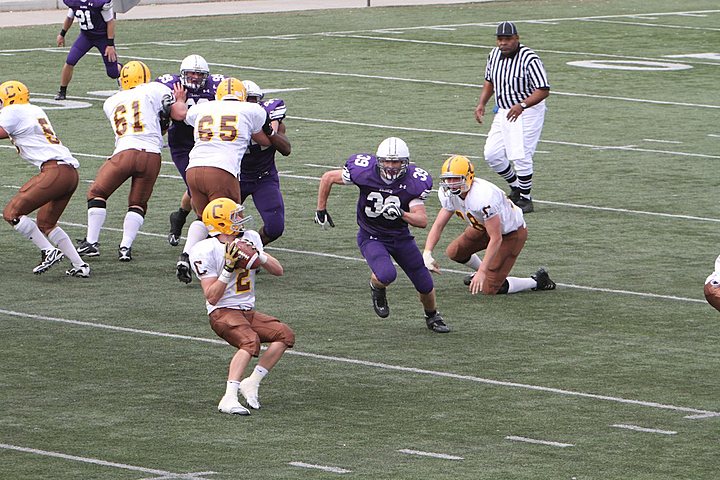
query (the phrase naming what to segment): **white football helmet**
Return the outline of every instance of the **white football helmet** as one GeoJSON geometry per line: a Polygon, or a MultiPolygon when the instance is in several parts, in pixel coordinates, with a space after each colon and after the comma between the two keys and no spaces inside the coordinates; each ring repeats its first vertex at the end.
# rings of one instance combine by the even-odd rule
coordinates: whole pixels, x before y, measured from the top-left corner
{"type": "Polygon", "coordinates": [[[210,73],[208,64],[204,58],[199,55],[193,54],[188,56],[182,61],[180,69],[180,78],[181,84],[187,88],[197,90],[205,87],[207,79],[210,73]],[[193,73],[197,75],[190,76],[189,73],[193,73]]]}
{"type": "Polygon", "coordinates": [[[388,137],[378,147],[376,154],[378,169],[381,176],[388,180],[396,180],[404,176],[407,171],[410,160],[410,156],[408,146],[402,139],[395,137],[388,137]]]}
{"type": "Polygon", "coordinates": [[[259,103],[264,97],[264,93],[260,87],[254,82],[249,80],[243,80],[242,82],[246,89],[247,93],[247,100],[255,103],[259,103]],[[254,98],[255,100],[250,100],[254,98]]]}

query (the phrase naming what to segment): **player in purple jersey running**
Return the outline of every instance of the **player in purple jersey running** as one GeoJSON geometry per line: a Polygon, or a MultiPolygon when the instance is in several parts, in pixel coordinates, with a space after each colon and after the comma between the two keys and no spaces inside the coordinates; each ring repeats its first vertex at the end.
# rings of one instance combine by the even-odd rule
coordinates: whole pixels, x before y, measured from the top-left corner
{"type": "MultiPolygon", "coordinates": [[[[155,81],[165,84],[170,88],[179,83],[185,88],[187,98],[186,103],[188,108],[194,105],[214,100],[217,88],[225,76],[217,74],[210,75],[209,65],[201,55],[191,54],[182,61],[180,68],[180,74],[166,74],[159,77],[155,81]]],[[[168,143],[173,161],[187,187],[186,171],[189,161],[189,154],[194,145],[194,128],[184,122],[173,121],[170,125],[168,131],[168,143]]],[[[192,210],[190,199],[189,190],[186,189],[181,200],[179,209],[170,214],[170,232],[168,236],[168,241],[172,247],[178,245],[188,215],[192,210]]]]}
{"type": "Polygon", "coordinates": [[[80,28],[80,33],[70,49],[61,73],[60,89],[54,100],[65,100],[67,93],[67,88],[72,78],[74,67],[83,56],[94,46],[102,56],[108,77],[115,79],[119,78],[121,66],[117,63],[117,54],[115,48],[115,12],[113,11],[112,0],[64,0],[65,5],[69,7],[61,30],[57,38],[57,46],[62,48],[65,44],[65,35],[77,17],[80,28]]]}
{"type": "Polygon", "coordinates": [[[357,242],[361,252],[371,270],[370,286],[374,310],[379,317],[385,318],[390,314],[385,288],[397,278],[397,271],[393,263],[393,259],[407,275],[418,292],[425,312],[426,325],[432,332],[445,333],[451,331],[437,309],[433,280],[408,226],[425,228],[428,222],[424,202],[432,186],[432,178],[428,172],[410,163],[408,147],[404,141],[395,137],[386,138],[379,146],[376,155],[366,154],[355,154],[348,159],[343,170],[333,170],[325,173],[320,182],[315,222],[325,228],[335,226],[326,209],[328,198],[333,184],[345,185],[354,184],[360,189],[357,207],[357,222],[359,226],[357,242]]]}
{"type": "Polygon", "coordinates": [[[248,80],[243,81],[247,91],[247,102],[260,103],[269,115],[274,132],[272,146],[263,146],[252,142],[242,160],[240,177],[241,203],[251,195],[256,208],[262,219],[264,224],[258,231],[264,246],[277,239],[283,234],[285,214],[283,198],[280,189],[279,177],[275,162],[275,153],[280,152],[284,157],[291,154],[291,145],[286,135],[286,127],[283,121],[286,115],[286,105],[282,99],[271,99],[263,101],[264,93],[257,84],[248,80]]]}

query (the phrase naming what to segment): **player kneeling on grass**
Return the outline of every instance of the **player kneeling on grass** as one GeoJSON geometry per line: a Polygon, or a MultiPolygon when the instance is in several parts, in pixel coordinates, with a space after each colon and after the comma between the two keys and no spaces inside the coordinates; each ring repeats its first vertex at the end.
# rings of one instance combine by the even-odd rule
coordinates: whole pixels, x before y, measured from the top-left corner
{"type": "Polygon", "coordinates": [[[238,349],[230,362],[226,391],[218,406],[219,412],[240,415],[250,415],[249,411],[238,402],[238,390],[252,409],[259,409],[258,390],[260,381],[278,362],[287,348],[294,347],[295,335],[291,328],[274,317],[255,310],[255,281],[256,269],[261,267],[271,274],[277,276],[283,275],[283,267],[275,258],[264,252],[258,232],[244,229],[244,224],[252,217],[243,217],[244,207],[227,198],[219,198],[208,203],[202,214],[202,220],[209,231],[210,237],[194,245],[190,252],[190,263],[202,285],[211,327],[217,335],[238,349]],[[243,374],[252,357],[258,357],[261,343],[270,343],[250,375],[243,379],[243,374]]]}
{"type": "Polygon", "coordinates": [[[502,190],[488,181],[475,177],[473,164],[464,156],[454,155],[445,161],[442,167],[440,187],[438,194],[442,208],[438,213],[426,240],[423,256],[427,269],[439,274],[439,267],[432,255],[433,248],[437,245],[443,230],[453,216],[457,215],[467,223],[465,230],[447,246],[446,253],[451,260],[467,265],[476,272],[464,278],[471,294],[481,293],[490,295],[514,293],[527,290],[554,290],[556,286],[545,268],[541,268],[528,278],[512,277],[508,276],[525,244],[528,234],[522,210],[508,198],[502,190]],[[478,257],[477,252],[485,250],[483,260],[478,257]]]}

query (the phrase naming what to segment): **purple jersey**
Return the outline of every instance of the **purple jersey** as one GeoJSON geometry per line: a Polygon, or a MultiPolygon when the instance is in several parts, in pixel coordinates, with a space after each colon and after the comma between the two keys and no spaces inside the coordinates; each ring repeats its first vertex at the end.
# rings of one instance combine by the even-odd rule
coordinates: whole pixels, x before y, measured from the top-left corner
{"type": "MultiPolygon", "coordinates": [[[[241,181],[251,181],[268,175],[277,173],[275,162],[275,154],[277,150],[274,146],[261,146],[252,141],[241,163],[241,181]]],[[[271,99],[261,103],[261,104],[272,120],[282,121],[285,117],[286,107],[284,101],[280,99],[271,99]]]]}
{"type": "MultiPolygon", "coordinates": [[[[181,149],[189,152],[194,145],[194,130],[192,126],[187,124],[183,121],[173,121],[168,131],[168,144],[171,150],[181,149]]],[[[196,104],[203,103],[208,101],[215,100],[215,96],[217,87],[224,79],[224,75],[210,75],[205,84],[204,88],[198,89],[192,89],[185,86],[187,98],[186,103],[188,108],[196,104]]],[[[165,85],[172,89],[175,84],[180,83],[180,76],[176,74],[166,74],[157,78],[156,81],[165,85]]]]}
{"type": "Polygon", "coordinates": [[[79,24],[82,33],[94,38],[107,38],[107,23],[102,14],[103,10],[110,10],[112,7],[112,0],[64,0],[65,5],[72,9],[73,13],[79,24]]]}
{"type": "Polygon", "coordinates": [[[357,208],[357,222],[361,229],[382,240],[411,236],[407,223],[400,219],[392,220],[380,212],[387,203],[394,203],[405,211],[410,211],[410,201],[417,199],[425,201],[432,186],[432,178],[428,172],[413,164],[409,165],[406,174],[400,178],[388,183],[380,176],[377,165],[376,156],[369,154],[355,154],[348,159],[343,169],[343,182],[356,184],[360,190],[357,208]]]}

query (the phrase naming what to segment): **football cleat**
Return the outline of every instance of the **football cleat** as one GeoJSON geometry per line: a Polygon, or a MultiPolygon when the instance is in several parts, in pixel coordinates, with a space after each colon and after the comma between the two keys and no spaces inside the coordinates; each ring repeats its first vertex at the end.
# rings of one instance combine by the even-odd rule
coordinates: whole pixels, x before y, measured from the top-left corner
{"type": "Polygon", "coordinates": [[[254,409],[260,409],[260,404],[258,398],[258,393],[259,383],[250,381],[249,377],[244,379],[240,382],[239,389],[240,392],[246,400],[248,405],[249,406],[254,409]]]}
{"type": "Polygon", "coordinates": [[[54,100],[66,100],[66,93],[59,91],[54,98],[54,100]]]}
{"type": "Polygon", "coordinates": [[[532,289],[533,291],[544,290],[553,290],[556,288],[556,284],[551,280],[547,271],[544,267],[540,267],[535,274],[530,276],[538,283],[536,287],[532,289]]]}
{"type": "Polygon", "coordinates": [[[520,194],[521,196],[520,189],[517,187],[511,187],[511,191],[508,197],[513,203],[517,204],[517,203],[520,199],[520,194]]]}
{"type": "Polygon", "coordinates": [[[374,287],[371,282],[370,286],[371,290],[373,307],[375,312],[379,317],[384,318],[388,317],[390,313],[386,295],[386,288],[378,288],[374,287]]]}
{"type": "Polygon", "coordinates": [[[32,270],[34,274],[38,275],[43,273],[50,269],[56,263],[63,259],[64,255],[59,249],[55,248],[50,249],[42,251],[42,259],[40,263],[32,270]]]}
{"type": "Polygon", "coordinates": [[[87,278],[90,276],[90,266],[86,263],[78,267],[73,267],[65,272],[67,276],[87,278]]]}
{"type": "Polygon", "coordinates": [[[179,281],[188,284],[192,281],[191,269],[189,261],[189,255],[186,253],[181,253],[178,259],[176,266],[176,275],[179,281]]]}
{"type": "Polygon", "coordinates": [[[530,213],[534,211],[534,207],[532,199],[527,198],[523,198],[521,197],[518,201],[514,202],[522,211],[525,214],[530,213]]]}
{"type": "Polygon", "coordinates": [[[77,251],[81,256],[95,257],[100,255],[99,246],[99,242],[90,243],[85,239],[81,240],[78,240],[77,251]]]}
{"type": "Polygon", "coordinates": [[[471,282],[473,277],[474,277],[475,273],[467,275],[466,275],[463,280],[464,285],[469,286],[471,282]]]}
{"type": "Polygon", "coordinates": [[[222,413],[237,415],[250,415],[250,411],[241,405],[237,398],[229,395],[225,395],[219,403],[218,407],[218,411],[222,413]]]}
{"type": "Polygon", "coordinates": [[[124,247],[120,246],[118,249],[118,260],[122,262],[128,262],[132,260],[132,251],[131,247],[124,247]]]}
{"type": "Polygon", "coordinates": [[[179,243],[184,225],[185,225],[185,218],[182,217],[178,211],[175,211],[170,214],[170,232],[167,237],[168,243],[172,246],[177,246],[179,243]]]}
{"type": "Polygon", "coordinates": [[[432,331],[436,333],[450,333],[450,326],[446,325],[443,318],[440,313],[436,311],[435,315],[431,317],[425,316],[426,326],[432,331]]]}

